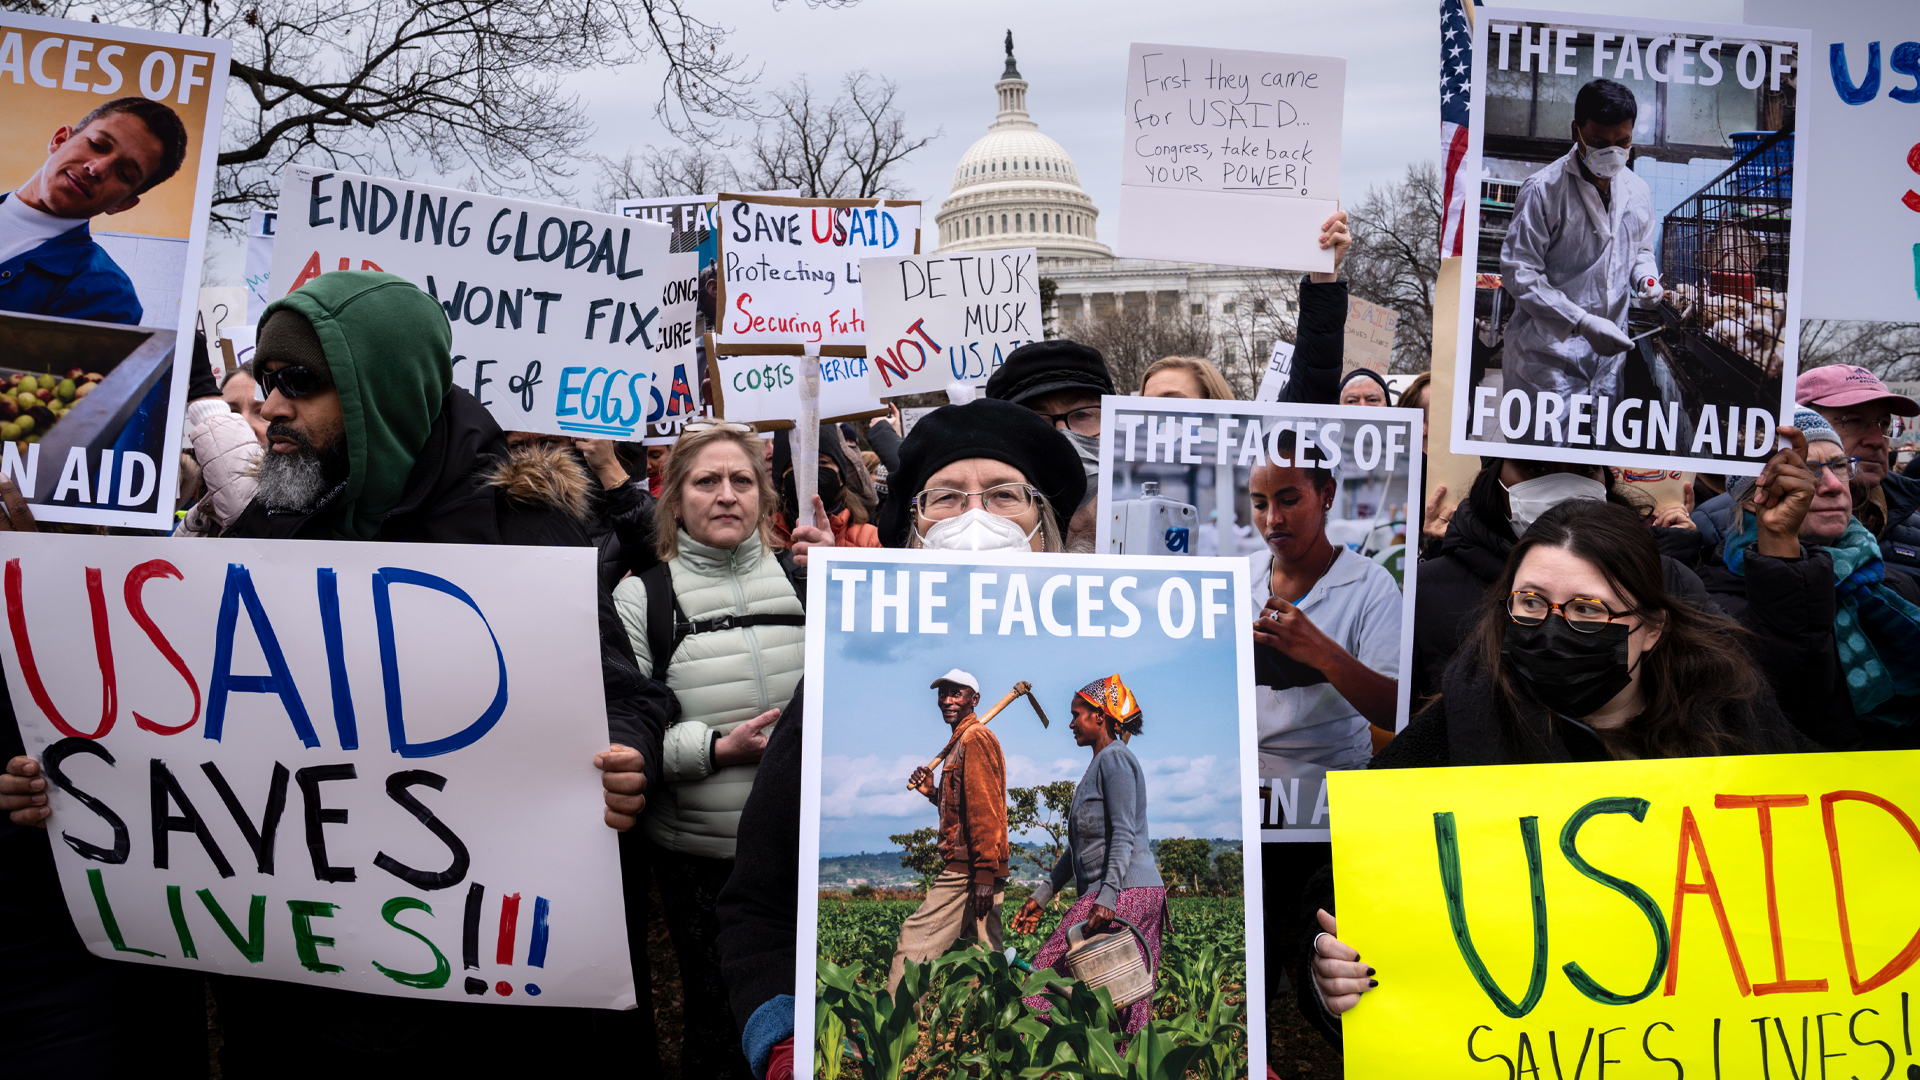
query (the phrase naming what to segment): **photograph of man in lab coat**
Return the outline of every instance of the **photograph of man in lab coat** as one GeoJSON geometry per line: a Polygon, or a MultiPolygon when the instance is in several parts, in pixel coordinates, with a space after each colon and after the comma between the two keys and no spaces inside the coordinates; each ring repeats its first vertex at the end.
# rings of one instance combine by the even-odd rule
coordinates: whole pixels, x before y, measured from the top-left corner
{"type": "Polygon", "coordinates": [[[1632,343],[1626,329],[1630,304],[1649,310],[1663,298],[1653,241],[1656,223],[1647,182],[1627,168],[1639,109],[1632,91],[1619,82],[1600,77],[1584,84],[1575,96],[1568,153],[1532,175],[1520,187],[1500,255],[1500,274],[1516,306],[1505,332],[1504,386],[1535,396],[1538,391],[1621,400],[1624,396],[1623,365],[1632,343]]]}

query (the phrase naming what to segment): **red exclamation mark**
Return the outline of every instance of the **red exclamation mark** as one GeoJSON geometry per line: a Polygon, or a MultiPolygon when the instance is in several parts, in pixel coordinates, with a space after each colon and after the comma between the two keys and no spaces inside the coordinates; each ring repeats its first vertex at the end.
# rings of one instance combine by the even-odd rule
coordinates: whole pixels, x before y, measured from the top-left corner
{"type": "MultiPolygon", "coordinates": [[[[496,964],[511,965],[514,961],[514,948],[517,926],[517,918],[520,894],[516,893],[503,896],[501,903],[500,928],[496,954],[496,964]]],[[[496,984],[495,991],[504,997],[510,995],[513,990],[512,983],[502,980],[496,984]]]]}

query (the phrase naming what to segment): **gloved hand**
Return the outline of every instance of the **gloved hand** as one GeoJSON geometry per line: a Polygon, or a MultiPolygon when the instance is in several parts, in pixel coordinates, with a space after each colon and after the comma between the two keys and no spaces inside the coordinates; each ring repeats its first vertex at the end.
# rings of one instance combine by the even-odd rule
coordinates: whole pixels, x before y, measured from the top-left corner
{"type": "Polygon", "coordinates": [[[1632,293],[1632,300],[1635,306],[1643,310],[1649,310],[1658,305],[1664,295],[1664,291],[1657,277],[1652,274],[1634,279],[1632,293]]]}
{"type": "Polygon", "coordinates": [[[793,1066],[794,1040],[790,1037],[772,1047],[765,1074],[765,1080],[794,1080],[795,1075],[793,1066]]]}
{"type": "Polygon", "coordinates": [[[1576,325],[1576,329],[1601,356],[1610,356],[1620,354],[1631,348],[1632,342],[1624,332],[1611,321],[1586,312],[1576,325]]]}

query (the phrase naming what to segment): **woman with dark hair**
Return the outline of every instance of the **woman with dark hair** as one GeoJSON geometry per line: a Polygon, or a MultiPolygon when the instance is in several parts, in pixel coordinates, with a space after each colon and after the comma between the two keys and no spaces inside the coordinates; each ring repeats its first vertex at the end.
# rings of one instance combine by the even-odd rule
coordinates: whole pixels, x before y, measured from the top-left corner
{"type": "MultiPolygon", "coordinates": [[[[822,425],[819,430],[816,492],[824,507],[836,547],[881,547],[878,531],[871,523],[863,498],[864,471],[849,458],[838,426],[822,425]]],[[[778,431],[773,438],[772,476],[781,493],[781,502],[769,520],[775,546],[785,548],[793,544],[793,526],[796,518],[797,490],[789,431],[778,431]]]]}
{"type": "MultiPolygon", "coordinates": [[[[1765,682],[1741,646],[1739,626],[1722,616],[1704,613],[1667,589],[1662,559],[1651,537],[1632,510],[1596,500],[1576,498],[1546,511],[1514,545],[1462,651],[1446,669],[1439,696],[1371,763],[1373,768],[1492,765],[1793,752],[1815,749],[1781,714],[1765,682]]],[[[1302,1010],[1337,1042],[1339,1016],[1377,982],[1377,972],[1335,935],[1332,876],[1322,874],[1308,888],[1318,910],[1301,958],[1312,966],[1299,980],[1302,1010]]]]}
{"type": "MultiPolygon", "coordinates": [[[[1436,556],[1421,562],[1416,603],[1412,677],[1415,706],[1438,688],[1441,675],[1478,618],[1486,589],[1499,575],[1520,534],[1550,509],[1572,499],[1630,506],[1610,469],[1596,465],[1489,458],[1449,518],[1436,556]]],[[[1642,524],[1641,529],[1658,544],[1664,587],[1699,610],[1716,611],[1692,566],[1698,559],[1699,533],[1690,529],[1653,528],[1642,524]]]]}
{"type": "MultiPolygon", "coordinates": [[[[1072,697],[1070,729],[1077,745],[1091,748],[1093,760],[1075,789],[1068,817],[1068,845],[1047,880],[1039,885],[1012,920],[1012,928],[1023,934],[1037,930],[1045,905],[1072,879],[1078,897],[1033,960],[1034,969],[1051,968],[1067,955],[1071,930],[1082,925],[1086,937],[1110,931],[1134,934],[1148,971],[1157,974],[1166,915],[1166,890],[1148,843],[1147,796],[1144,770],[1126,744],[1143,730],[1143,711],[1118,674],[1089,683],[1072,697]]],[[[1153,994],[1120,1008],[1125,1035],[1136,1033],[1152,1016],[1153,994]]],[[[1044,1015],[1049,1007],[1043,996],[1024,999],[1030,1008],[1044,1015]]]]}
{"type": "MultiPolygon", "coordinates": [[[[1281,758],[1334,769],[1363,767],[1378,747],[1393,735],[1397,712],[1402,595],[1387,569],[1328,539],[1326,525],[1338,488],[1328,468],[1268,463],[1253,468],[1248,482],[1254,525],[1268,549],[1250,556],[1252,601],[1261,611],[1253,626],[1259,751],[1263,759],[1281,758]]],[[[1295,459],[1295,432],[1283,431],[1276,441],[1284,462],[1295,459]]]]}

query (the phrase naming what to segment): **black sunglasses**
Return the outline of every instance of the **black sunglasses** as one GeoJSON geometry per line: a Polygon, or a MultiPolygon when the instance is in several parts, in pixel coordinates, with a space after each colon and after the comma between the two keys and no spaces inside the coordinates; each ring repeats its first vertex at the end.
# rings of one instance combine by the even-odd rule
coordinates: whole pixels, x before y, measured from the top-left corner
{"type": "Polygon", "coordinates": [[[288,364],[276,369],[256,368],[256,380],[263,400],[277,391],[289,399],[297,399],[324,390],[333,384],[325,374],[299,364],[288,364]]]}

